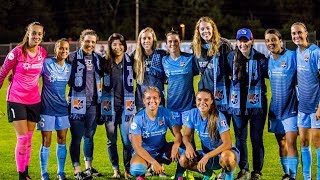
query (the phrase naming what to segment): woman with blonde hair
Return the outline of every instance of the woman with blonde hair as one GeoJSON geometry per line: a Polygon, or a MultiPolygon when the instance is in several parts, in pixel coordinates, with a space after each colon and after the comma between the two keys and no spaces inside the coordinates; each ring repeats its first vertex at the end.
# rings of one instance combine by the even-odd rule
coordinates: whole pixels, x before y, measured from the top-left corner
{"type": "Polygon", "coordinates": [[[142,97],[144,91],[147,87],[152,86],[156,87],[160,90],[161,100],[161,105],[165,105],[164,96],[164,84],[165,76],[162,64],[162,58],[166,55],[165,51],[157,48],[157,38],[155,33],[153,29],[149,27],[147,27],[140,31],[137,42],[136,49],[134,53],[134,71],[135,77],[137,84],[135,94],[135,99],[137,110],[144,108],[142,97]]]}
{"type": "Polygon", "coordinates": [[[227,59],[228,53],[232,50],[231,45],[226,39],[221,37],[218,31],[218,29],[215,23],[211,18],[207,17],[201,17],[196,24],[193,37],[192,46],[193,52],[195,56],[196,65],[198,69],[201,74],[201,78],[198,84],[198,89],[202,89],[205,88],[210,90],[214,94],[214,98],[216,102],[218,109],[223,113],[227,120],[228,124],[230,124],[231,115],[228,114],[228,96],[229,92],[230,82],[229,78],[230,72],[227,65],[227,59]]]}
{"type": "Polygon", "coordinates": [[[13,123],[17,138],[17,142],[15,150],[15,155],[17,170],[18,171],[20,180],[27,180],[31,179],[28,174],[28,167],[30,163],[31,149],[33,132],[36,124],[40,119],[41,100],[39,90],[39,78],[42,68],[44,60],[47,56],[46,50],[42,47],[40,45],[45,34],[43,25],[38,22],[33,22],[28,25],[23,39],[7,56],[0,70],[0,88],[2,87],[4,80],[10,71],[12,70],[12,79],[8,87],[7,103],[8,115],[8,120],[13,123]]]}

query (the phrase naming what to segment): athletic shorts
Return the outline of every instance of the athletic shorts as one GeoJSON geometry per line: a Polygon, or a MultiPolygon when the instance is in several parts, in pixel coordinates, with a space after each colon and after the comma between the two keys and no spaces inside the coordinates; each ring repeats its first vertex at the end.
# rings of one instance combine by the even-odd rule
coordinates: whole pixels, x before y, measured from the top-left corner
{"type": "Polygon", "coordinates": [[[269,121],[268,131],[273,133],[280,134],[284,134],[288,132],[296,132],[298,131],[297,122],[297,116],[292,116],[294,117],[290,117],[283,120],[269,120],[268,123],[269,121]]]}
{"type": "Polygon", "coordinates": [[[38,122],[40,119],[40,115],[41,105],[40,101],[39,103],[29,105],[12,102],[7,102],[7,106],[8,120],[10,122],[22,120],[32,121],[33,122],[38,122]]]}
{"type": "MultiPolygon", "coordinates": [[[[215,170],[221,169],[222,168],[219,162],[221,156],[221,152],[219,155],[209,159],[206,165],[206,169],[215,170]]],[[[196,159],[197,162],[201,160],[204,156],[207,153],[202,150],[197,150],[196,153],[197,156],[196,159]]],[[[236,157],[237,164],[239,164],[240,156],[240,152],[236,147],[232,147],[231,151],[232,150],[235,153],[236,157]]]]}
{"type": "Polygon", "coordinates": [[[61,130],[66,129],[70,127],[69,119],[68,116],[56,116],[44,115],[40,115],[41,119],[37,124],[37,129],[42,131],[46,131],[61,130]]]}
{"type": "Polygon", "coordinates": [[[298,111],[298,127],[301,128],[320,128],[320,120],[316,120],[315,113],[311,113],[309,114],[298,111]]]}

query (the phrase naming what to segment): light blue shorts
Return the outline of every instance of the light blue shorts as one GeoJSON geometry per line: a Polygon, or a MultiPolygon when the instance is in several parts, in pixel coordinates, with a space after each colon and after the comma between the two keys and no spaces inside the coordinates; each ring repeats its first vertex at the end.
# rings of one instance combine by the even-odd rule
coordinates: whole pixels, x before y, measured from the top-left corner
{"type": "Polygon", "coordinates": [[[280,134],[284,134],[288,132],[296,132],[298,131],[297,122],[297,116],[292,116],[294,117],[290,117],[283,120],[269,120],[269,122],[268,131],[273,133],[280,134]]]}
{"type": "Polygon", "coordinates": [[[313,113],[309,114],[298,111],[298,127],[303,128],[320,128],[320,120],[316,120],[315,115],[315,113],[313,113]]]}
{"type": "Polygon", "coordinates": [[[37,124],[37,129],[42,131],[46,131],[61,130],[66,129],[70,127],[69,119],[68,116],[56,116],[44,115],[40,115],[41,119],[40,120],[37,124]]]}

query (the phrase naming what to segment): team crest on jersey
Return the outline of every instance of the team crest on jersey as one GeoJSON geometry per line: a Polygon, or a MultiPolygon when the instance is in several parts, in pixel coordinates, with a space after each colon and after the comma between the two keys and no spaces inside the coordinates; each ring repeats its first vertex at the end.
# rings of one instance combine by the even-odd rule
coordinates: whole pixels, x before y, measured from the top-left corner
{"type": "Polygon", "coordinates": [[[66,67],[65,72],[68,73],[69,71],[68,67],[67,69],[66,67]]]}
{"type": "Polygon", "coordinates": [[[181,67],[185,66],[185,62],[181,61],[180,64],[181,67]]]}
{"type": "Polygon", "coordinates": [[[159,126],[163,126],[164,125],[164,121],[163,120],[159,120],[159,126]]]}
{"type": "Polygon", "coordinates": [[[134,109],[134,105],[135,107],[134,102],[133,100],[126,100],[126,109],[129,111],[133,111],[134,109]]]}
{"type": "Polygon", "coordinates": [[[308,57],[307,55],[303,57],[304,61],[306,61],[306,63],[309,59],[309,55],[308,57]]]}
{"type": "Polygon", "coordinates": [[[112,109],[111,101],[109,100],[104,100],[103,103],[103,109],[106,111],[111,111],[112,109]]]}
{"type": "Polygon", "coordinates": [[[215,100],[218,101],[222,101],[220,100],[224,99],[224,97],[223,92],[224,94],[223,90],[216,90],[215,93],[215,100]]]}
{"type": "Polygon", "coordinates": [[[73,102],[73,108],[78,110],[82,109],[84,105],[83,104],[83,100],[81,100],[75,99],[73,102]]]}
{"type": "Polygon", "coordinates": [[[238,99],[238,95],[236,94],[231,94],[231,101],[233,104],[237,104],[239,100],[238,99]]]}
{"type": "Polygon", "coordinates": [[[286,66],[286,62],[281,62],[281,65],[284,69],[286,66]]]}
{"type": "Polygon", "coordinates": [[[42,56],[39,56],[38,59],[40,62],[42,60],[42,56]]]}
{"type": "Polygon", "coordinates": [[[259,94],[250,94],[248,95],[249,101],[249,103],[254,104],[258,103],[259,101],[259,94]]]}
{"type": "Polygon", "coordinates": [[[226,127],[227,126],[227,122],[224,120],[223,119],[220,123],[221,128],[222,127],[226,127]]]}

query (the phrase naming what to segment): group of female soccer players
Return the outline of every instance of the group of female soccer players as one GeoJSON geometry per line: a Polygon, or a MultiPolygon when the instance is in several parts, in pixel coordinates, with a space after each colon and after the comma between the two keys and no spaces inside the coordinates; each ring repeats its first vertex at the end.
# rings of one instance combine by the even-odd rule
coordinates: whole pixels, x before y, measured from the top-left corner
{"type": "Polygon", "coordinates": [[[94,145],[93,138],[98,124],[104,124],[106,129],[108,154],[114,172],[112,178],[121,178],[117,145],[117,129],[119,125],[123,146],[124,178],[128,179],[134,176],[141,180],[151,171],[156,174],[164,175],[164,165],[176,161],[177,165],[175,179],[181,180],[186,169],[203,173],[203,179],[210,179],[213,171],[223,168],[217,179],[232,179],[237,165],[240,169],[236,179],[260,180],[264,159],[263,131],[267,113],[269,131],[274,133],[279,145],[280,162],[284,173],[283,179],[296,179],[299,158],[296,144],[298,132],[300,136],[302,171],[304,179],[311,179],[311,156],[310,141],[316,147],[318,174],[317,179],[320,179],[320,77],[320,48],[309,42],[307,27],[298,21],[291,26],[292,41],[298,46],[296,52],[284,49],[280,31],[268,28],[265,32],[265,42],[270,53],[267,57],[253,48],[254,40],[251,30],[246,28],[239,29],[236,34],[236,46],[234,51],[229,42],[220,36],[216,24],[208,17],[201,17],[196,24],[191,47],[193,55],[180,51],[181,40],[178,32],[171,30],[165,35],[168,52],[156,48],[157,40],[154,30],[148,26],[140,32],[135,51],[130,55],[126,53],[127,47],[125,39],[121,34],[114,33],[109,37],[106,55],[102,57],[94,52],[98,37],[95,31],[88,29],[82,31],[79,39],[80,47],[77,51],[69,53],[70,45],[66,39],[61,39],[56,42],[54,50],[55,56],[48,59],[46,51],[40,44],[45,33],[42,24],[35,22],[28,25],[23,41],[8,54],[0,71],[0,87],[11,70],[7,98],[8,120],[13,123],[17,138],[15,153],[16,163],[19,179],[29,180],[28,168],[30,159],[33,132],[36,125],[42,134],[42,144],[40,150],[41,179],[46,180],[50,178],[47,170],[52,131],[57,130],[57,144],[56,153],[58,164],[57,179],[67,179],[64,170],[67,152],[66,143],[67,129],[70,128],[71,138],[69,150],[76,180],[89,179],[95,176],[103,176],[92,165],[94,145]],[[249,171],[247,143],[248,125],[249,121],[252,150],[253,172],[249,171]],[[269,78],[272,96],[268,113],[265,78],[269,78]],[[81,170],[80,157],[80,146],[82,139],[85,164],[85,170],[81,170]],[[199,91],[195,94],[193,84],[193,76],[201,75],[198,87],[199,91]],[[229,126],[232,120],[237,144],[232,144],[229,126]],[[173,142],[167,142],[165,137],[168,127],[174,136],[173,142]],[[201,150],[197,150],[194,141],[195,131],[201,142],[201,150]],[[43,80],[42,92],[40,96],[38,81],[41,76],[43,80]],[[65,97],[67,83],[70,87],[69,98],[65,97]],[[167,93],[164,92],[164,83],[168,84],[167,93]],[[137,82],[134,90],[134,78],[137,82]]]}

